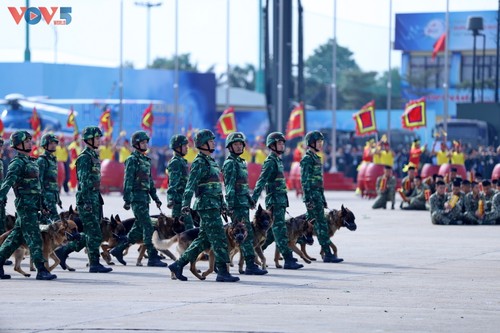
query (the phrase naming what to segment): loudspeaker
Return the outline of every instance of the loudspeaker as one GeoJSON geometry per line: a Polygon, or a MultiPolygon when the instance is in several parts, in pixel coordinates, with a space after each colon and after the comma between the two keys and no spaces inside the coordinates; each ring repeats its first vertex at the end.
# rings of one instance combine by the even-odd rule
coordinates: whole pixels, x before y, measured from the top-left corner
{"type": "Polygon", "coordinates": [[[469,16],[467,22],[467,29],[475,32],[476,34],[479,30],[483,30],[484,29],[483,24],[483,18],[481,17],[475,17],[469,16]]]}

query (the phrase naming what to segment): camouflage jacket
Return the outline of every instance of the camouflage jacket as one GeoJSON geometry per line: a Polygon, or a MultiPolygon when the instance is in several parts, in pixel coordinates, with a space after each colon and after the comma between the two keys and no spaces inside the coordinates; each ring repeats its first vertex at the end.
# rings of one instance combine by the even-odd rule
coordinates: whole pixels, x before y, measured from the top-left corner
{"type": "Polygon", "coordinates": [[[434,213],[446,214],[444,206],[448,199],[446,194],[442,195],[440,195],[436,192],[436,193],[432,194],[429,200],[430,202],[430,210],[431,214],[434,213]]]}
{"type": "Polygon", "coordinates": [[[276,153],[270,153],[264,162],[261,173],[256,184],[252,197],[252,198],[256,203],[265,185],[266,189],[266,197],[265,202],[267,207],[276,206],[281,206],[288,207],[288,202],[286,182],[284,176],[284,169],[282,160],[276,153]]]}
{"type": "Polygon", "coordinates": [[[188,176],[188,164],[186,159],[176,153],[169,162],[168,167],[168,171],[169,183],[167,193],[167,201],[172,202],[177,204],[181,204],[184,192],[186,187],[188,176]]]}
{"type": "MultiPolygon", "coordinates": [[[[458,196],[459,198],[457,202],[454,207],[450,210],[452,219],[453,218],[457,218],[457,219],[461,218],[462,214],[464,210],[464,203],[465,195],[463,192],[459,192],[458,196]]],[[[447,198],[447,201],[450,201],[454,195],[452,192],[446,194],[447,198]]]]}
{"type": "Polygon", "coordinates": [[[493,202],[493,198],[495,194],[495,190],[494,192],[492,189],[490,193],[484,193],[485,207],[484,205],[485,211],[486,212],[490,212],[492,209],[493,202]]]}
{"type": "Polygon", "coordinates": [[[426,201],[425,196],[425,190],[427,190],[429,189],[427,185],[423,184],[422,184],[418,187],[415,186],[414,190],[410,198],[419,201],[424,202],[426,201]]]}
{"type": "Polygon", "coordinates": [[[395,193],[395,190],[397,182],[395,177],[391,176],[386,182],[385,190],[381,188],[381,183],[384,178],[384,176],[380,176],[377,178],[376,185],[376,190],[378,195],[383,195],[395,193]]]}
{"type": "Polygon", "coordinates": [[[248,182],[248,173],[246,161],[242,158],[232,153],[226,158],[226,159],[223,165],[223,173],[226,192],[226,200],[229,208],[245,207],[248,208],[251,206],[250,201],[250,196],[248,182]]]}
{"type": "MultiPolygon", "coordinates": [[[[490,215],[489,218],[495,219],[499,219],[500,217],[500,192],[496,192],[492,199],[492,207],[491,212],[487,215],[490,215]]],[[[498,220],[497,223],[498,225],[498,220]]]]}
{"type": "Polygon", "coordinates": [[[15,203],[16,207],[28,207],[34,209],[40,209],[41,201],[41,187],[39,177],[39,169],[35,158],[30,157],[23,154],[17,154],[11,161],[9,164],[6,176],[0,189],[0,200],[5,201],[8,192],[12,186],[16,197],[15,203]]]}
{"type": "Polygon", "coordinates": [[[222,188],[220,180],[221,173],[220,168],[216,161],[210,156],[205,155],[200,152],[195,158],[192,164],[183,198],[182,207],[189,206],[194,193],[196,198],[193,209],[198,210],[219,209],[226,206],[222,192],[222,188]]]}
{"type": "Polygon", "coordinates": [[[3,160],[0,155],[0,181],[3,181],[4,175],[4,165],[3,160]]]}
{"type": "Polygon", "coordinates": [[[463,200],[464,202],[464,208],[466,216],[475,217],[475,213],[476,213],[479,207],[479,200],[484,200],[484,196],[481,192],[476,198],[471,191],[470,193],[466,194],[463,200]]]}
{"type": "Polygon", "coordinates": [[[407,176],[403,178],[401,183],[401,187],[406,197],[408,197],[412,195],[414,191],[414,186],[413,179],[411,179],[409,178],[411,177],[407,176]]]}
{"type": "Polygon", "coordinates": [[[314,202],[320,204],[326,203],[326,200],[324,196],[324,186],[322,164],[320,157],[309,148],[306,153],[303,157],[300,162],[301,172],[301,182],[304,193],[303,200],[305,203],[314,202]]]}
{"type": "Polygon", "coordinates": [[[37,162],[39,169],[40,178],[42,193],[47,192],[54,192],[59,193],[58,178],[58,169],[56,157],[51,153],[45,150],[44,154],[38,157],[37,162]]]}
{"type": "Polygon", "coordinates": [[[151,159],[144,154],[137,151],[134,151],[125,161],[124,192],[123,196],[125,203],[136,202],[150,202],[150,197],[155,201],[159,201],[153,179],[151,173],[151,159]]]}
{"type": "Polygon", "coordinates": [[[100,194],[101,166],[98,153],[94,150],[88,147],[86,147],[79,155],[76,161],[76,167],[78,183],[78,188],[76,198],[77,203],[88,204],[99,200],[100,194]]]}

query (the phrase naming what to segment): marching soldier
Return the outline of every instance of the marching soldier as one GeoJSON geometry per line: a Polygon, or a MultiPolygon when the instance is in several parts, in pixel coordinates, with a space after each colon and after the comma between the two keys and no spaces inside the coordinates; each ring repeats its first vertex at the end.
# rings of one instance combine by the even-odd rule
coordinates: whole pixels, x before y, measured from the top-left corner
{"type": "Polygon", "coordinates": [[[182,217],[184,224],[186,230],[191,229],[194,227],[191,214],[182,215],[181,212],[183,195],[186,187],[188,176],[188,162],[184,157],[188,151],[188,145],[189,143],[187,137],[183,135],[174,135],[170,141],[170,148],[175,152],[168,164],[168,179],[167,202],[167,207],[172,210],[172,217],[182,217]]]}
{"type": "Polygon", "coordinates": [[[256,203],[262,191],[266,187],[266,197],[265,199],[266,207],[272,211],[274,221],[272,226],[272,230],[276,243],[277,248],[285,260],[284,269],[301,269],[303,265],[297,263],[293,257],[291,249],[288,246],[287,232],[285,218],[285,212],[288,205],[287,189],[285,181],[283,163],[280,157],[285,151],[285,136],[279,132],[274,132],[267,135],[266,144],[271,151],[264,162],[261,173],[256,184],[252,197],[256,203]]]}
{"type": "MultiPolygon", "coordinates": [[[[3,156],[4,144],[4,140],[0,135],[0,182],[2,182],[4,178],[4,169],[3,156]]],[[[0,205],[0,235],[4,233],[6,231],[5,226],[6,213],[5,212],[5,205],[0,205]]]]}
{"type": "Polygon", "coordinates": [[[331,252],[331,241],[328,232],[328,224],[325,218],[324,209],[328,207],[324,193],[324,188],[322,166],[321,160],[317,153],[323,150],[324,139],[323,134],[319,131],[313,131],[306,134],[304,141],[307,147],[306,153],[300,162],[301,172],[301,182],[304,193],[303,200],[306,206],[308,217],[315,219],[314,227],[321,247],[325,254],[323,260],[325,262],[337,263],[343,261],[331,252]]]}
{"type": "Polygon", "coordinates": [[[371,209],[376,209],[381,208],[386,209],[387,204],[388,200],[392,202],[391,209],[394,209],[395,202],[395,198],[396,178],[392,174],[392,167],[387,165],[384,169],[384,175],[378,177],[376,183],[377,197],[371,209]]]}
{"type": "Polygon", "coordinates": [[[426,210],[426,203],[425,192],[429,188],[424,184],[423,184],[420,176],[416,176],[414,179],[414,190],[412,194],[406,201],[402,203],[402,209],[407,210],[426,210]]]}
{"type": "Polygon", "coordinates": [[[43,154],[38,157],[37,162],[39,168],[42,194],[43,205],[48,214],[42,215],[40,223],[43,224],[47,224],[59,220],[59,216],[57,210],[57,204],[62,210],[62,204],[59,193],[60,192],[58,182],[58,169],[57,160],[54,154],[59,141],[55,135],[49,133],[44,135],[41,141],[41,145],[45,150],[43,154]]]}
{"type": "Polygon", "coordinates": [[[16,197],[15,202],[17,217],[15,225],[12,231],[0,247],[0,279],[10,279],[10,275],[4,274],[3,267],[7,258],[23,243],[26,242],[30,250],[30,255],[37,269],[36,280],[52,280],[58,277],[48,271],[45,266],[47,259],[43,257],[42,248],[42,240],[38,223],[37,215],[41,208],[41,192],[38,166],[34,158],[29,157],[32,147],[32,138],[29,132],[25,131],[17,131],[12,134],[10,138],[10,144],[12,148],[18,151],[18,153],[9,164],[7,174],[3,183],[0,189],[0,205],[5,207],[7,193],[12,186],[16,197]]]}
{"type": "Polygon", "coordinates": [[[453,220],[453,216],[451,212],[452,208],[449,203],[448,198],[446,194],[446,187],[444,181],[439,180],[436,184],[436,191],[430,198],[430,206],[431,220],[433,224],[442,224],[446,225],[453,224],[457,224],[457,222],[453,220]]]}
{"type": "Polygon", "coordinates": [[[193,194],[197,195],[193,209],[197,210],[201,218],[199,235],[177,261],[176,261],[168,267],[175,275],[178,280],[187,281],[186,277],[182,275],[183,267],[188,263],[195,260],[202,251],[204,251],[209,244],[215,255],[215,263],[218,271],[216,281],[221,282],[236,282],[240,279],[231,275],[228,270],[227,265],[229,261],[227,238],[224,231],[220,213],[227,214],[227,206],[224,200],[222,192],[222,186],[220,180],[220,167],[211,155],[215,150],[215,136],[210,130],[205,129],[198,132],[195,137],[195,144],[199,151],[192,165],[183,198],[182,205],[182,213],[188,214],[190,209],[190,205],[193,194]]]}
{"type": "Polygon", "coordinates": [[[243,257],[244,256],[246,264],[245,275],[262,275],[267,274],[267,270],[260,269],[255,263],[255,258],[253,228],[249,216],[249,208],[254,209],[255,203],[250,196],[248,184],[248,174],[246,161],[239,156],[243,154],[246,145],[244,133],[234,132],[229,134],[226,140],[226,148],[229,150],[230,154],[226,159],[223,165],[223,172],[226,191],[226,199],[228,206],[228,212],[234,222],[239,221],[243,221],[247,230],[247,236],[241,247],[243,257]]]}
{"type": "Polygon", "coordinates": [[[79,251],[86,246],[89,260],[89,273],[104,273],[111,272],[112,268],[106,267],[99,263],[99,250],[102,240],[102,235],[100,225],[102,214],[103,199],[100,193],[101,165],[99,158],[98,152],[100,141],[103,135],[100,129],[94,126],[85,127],[82,133],[83,139],[87,146],[80,154],[76,161],[76,168],[78,183],[78,189],[76,195],[76,202],[78,211],[82,221],[85,234],[81,239],[72,241],[56,250],[56,254],[60,260],[60,264],[63,269],[67,267],[65,263],[70,252],[79,251]]]}
{"type": "Polygon", "coordinates": [[[156,193],[156,189],[151,174],[151,159],[146,155],[148,150],[148,144],[150,139],[146,132],[142,131],[138,131],[133,134],[131,139],[132,145],[135,150],[127,159],[125,163],[124,192],[123,197],[125,202],[124,209],[127,210],[132,209],[135,219],[134,225],[127,235],[127,240],[120,243],[109,252],[116,257],[119,262],[126,266],[126,263],[123,258],[123,250],[131,244],[133,244],[142,239],[147,250],[148,256],[148,266],[159,267],[165,267],[168,265],[161,261],[157,251],[152,244],[153,227],[149,211],[150,197],[154,200],[159,209],[162,204],[156,193]]]}
{"type": "Polygon", "coordinates": [[[479,183],[474,180],[471,184],[471,192],[465,195],[464,202],[465,211],[464,215],[464,219],[467,224],[482,224],[484,213],[484,195],[480,191],[479,183]]]}

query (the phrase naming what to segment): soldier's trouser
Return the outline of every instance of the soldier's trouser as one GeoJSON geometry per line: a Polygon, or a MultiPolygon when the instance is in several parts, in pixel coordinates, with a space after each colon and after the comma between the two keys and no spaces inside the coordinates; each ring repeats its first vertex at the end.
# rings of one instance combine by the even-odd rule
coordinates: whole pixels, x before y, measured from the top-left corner
{"type": "Polygon", "coordinates": [[[229,263],[227,238],[224,231],[219,209],[210,209],[208,210],[197,210],[201,218],[199,235],[191,244],[188,248],[178,260],[179,264],[182,265],[195,261],[199,254],[211,245],[211,249],[214,251],[215,257],[215,263],[217,267],[229,263]]]}
{"type": "MultiPolygon", "coordinates": [[[[99,259],[100,254],[99,250],[102,240],[102,234],[100,226],[101,212],[101,205],[98,198],[97,198],[91,202],[91,206],[92,210],[91,212],[84,210],[84,203],[77,203],[77,208],[79,212],[83,225],[84,230],[84,234],[85,244],[87,248],[89,261],[92,262],[99,259]]],[[[80,249],[76,249],[77,251],[80,249]]]]}
{"type": "Polygon", "coordinates": [[[0,257],[5,259],[9,258],[18,247],[25,242],[28,246],[30,250],[30,256],[35,264],[42,263],[48,261],[43,257],[42,246],[42,240],[38,223],[37,214],[37,210],[27,207],[17,207],[17,217],[14,228],[0,248],[0,257]]]}
{"type": "Polygon", "coordinates": [[[129,243],[133,244],[142,239],[150,257],[152,253],[156,253],[157,252],[154,247],[151,240],[154,229],[151,220],[149,213],[149,204],[146,202],[132,202],[131,204],[132,210],[136,219],[132,227],[127,236],[129,241],[129,243]]]}
{"type": "Polygon", "coordinates": [[[247,236],[245,240],[241,245],[241,250],[243,255],[245,259],[255,257],[254,246],[254,236],[252,224],[250,223],[249,216],[249,209],[244,207],[237,207],[234,211],[232,218],[233,222],[238,221],[244,221],[245,226],[247,230],[247,236]]]}
{"type": "Polygon", "coordinates": [[[388,200],[389,202],[389,195],[387,194],[379,194],[376,198],[374,204],[372,205],[372,209],[385,208],[386,208],[387,202],[388,200]]]}
{"type": "Polygon", "coordinates": [[[431,220],[433,224],[442,224],[446,225],[450,224],[451,220],[449,217],[444,215],[444,214],[436,212],[433,212],[431,215],[431,220]]]}
{"type": "Polygon", "coordinates": [[[185,230],[188,230],[194,228],[194,224],[192,218],[190,214],[182,214],[181,210],[182,206],[180,203],[178,204],[174,204],[174,205],[172,209],[172,217],[182,217],[183,223],[184,221],[185,230]]]}
{"type": "Polygon", "coordinates": [[[57,209],[58,195],[59,194],[55,193],[46,192],[45,195],[44,202],[46,203],[46,207],[45,207],[48,211],[48,212],[47,216],[42,214],[42,218],[40,220],[40,224],[48,224],[55,221],[60,220],[60,218],[57,209]]]}
{"type": "Polygon", "coordinates": [[[270,207],[267,207],[267,209],[271,209],[273,216],[274,221],[272,227],[272,231],[275,239],[276,245],[280,253],[284,256],[291,254],[291,250],[288,246],[287,230],[286,228],[285,215],[286,207],[282,206],[274,206],[270,207]]]}
{"type": "Polygon", "coordinates": [[[409,205],[405,207],[403,207],[403,209],[408,210],[426,210],[425,201],[417,200],[413,198],[409,200],[411,201],[410,202],[409,205]]]}
{"type": "Polygon", "coordinates": [[[0,235],[4,233],[6,230],[6,219],[5,206],[1,204],[0,205],[0,235]]]}
{"type": "Polygon", "coordinates": [[[326,220],[322,203],[318,202],[314,209],[308,209],[307,212],[308,217],[315,219],[315,220],[313,225],[317,235],[318,241],[322,248],[327,247],[331,244],[331,241],[328,234],[328,224],[326,220]]]}

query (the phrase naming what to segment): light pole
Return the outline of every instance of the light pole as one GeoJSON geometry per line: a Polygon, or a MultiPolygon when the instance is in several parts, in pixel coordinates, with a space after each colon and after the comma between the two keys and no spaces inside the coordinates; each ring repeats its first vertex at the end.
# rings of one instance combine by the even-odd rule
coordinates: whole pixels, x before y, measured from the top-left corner
{"type": "Polygon", "coordinates": [[[330,172],[337,172],[336,158],[336,154],[337,146],[336,142],[337,132],[337,118],[336,120],[337,112],[337,28],[337,0],[334,0],[333,5],[333,27],[332,50],[332,72],[331,95],[332,119],[331,144],[332,146],[330,154],[331,154],[331,167],[330,172]]]}
{"type": "Polygon", "coordinates": [[[475,87],[476,65],[476,37],[481,35],[480,31],[484,29],[483,22],[483,17],[469,17],[467,23],[467,29],[472,31],[473,37],[473,56],[472,81],[471,102],[475,104],[475,87]]]}
{"type": "Polygon", "coordinates": [[[156,3],[148,2],[135,2],[135,5],[143,7],[146,7],[147,11],[147,55],[146,66],[147,68],[150,64],[150,35],[151,23],[150,16],[151,8],[154,7],[158,7],[162,5],[161,1],[156,3]]]}

